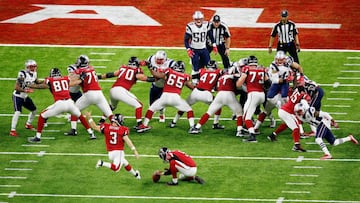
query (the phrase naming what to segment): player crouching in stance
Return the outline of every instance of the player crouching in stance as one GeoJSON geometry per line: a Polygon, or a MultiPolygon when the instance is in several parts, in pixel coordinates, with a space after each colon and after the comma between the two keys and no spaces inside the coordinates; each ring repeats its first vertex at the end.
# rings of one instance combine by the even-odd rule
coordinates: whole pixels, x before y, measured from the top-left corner
{"type": "Polygon", "coordinates": [[[76,106],[70,95],[69,87],[74,86],[75,83],[71,80],[70,80],[68,76],[62,76],[60,70],[57,68],[52,68],[50,71],[50,75],[45,79],[43,83],[39,84],[34,84],[30,85],[31,88],[42,89],[49,89],[53,96],[55,103],[51,105],[41,112],[39,116],[38,121],[36,136],[27,140],[32,143],[37,143],[41,142],[41,136],[44,125],[47,119],[55,116],[65,112],[69,112],[70,113],[80,120],[82,124],[85,128],[91,137],[95,137],[94,133],[87,122],[85,117],[81,114],[80,110],[76,106]]]}
{"type": "Polygon", "coordinates": [[[172,181],[168,182],[167,185],[173,186],[178,185],[177,171],[178,173],[179,171],[179,179],[182,180],[186,181],[190,181],[194,180],[200,184],[204,184],[205,182],[203,179],[198,176],[196,176],[197,168],[195,161],[188,155],[184,152],[177,150],[172,150],[172,151],[166,147],[161,147],[158,153],[161,160],[170,164],[169,169],[167,169],[163,172],[159,170],[155,172],[155,174],[160,176],[165,175],[172,175],[172,181]]]}
{"type": "Polygon", "coordinates": [[[320,113],[317,113],[314,107],[310,107],[310,106],[304,103],[299,103],[294,106],[294,111],[297,117],[304,122],[309,123],[309,124],[317,127],[316,130],[315,141],[320,147],[324,154],[320,159],[324,160],[333,158],[329,151],[324,142],[323,143],[323,138],[327,140],[331,145],[336,146],[342,144],[351,140],[354,144],[358,144],[358,142],[352,135],[346,136],[348,137],[340,138],[336,139],[332,133],[330,129],[331,129],[331,117],[328,113],[320,111],[320,113]]]}
{"type": "Polygon", "coordinates": [[[127,160],[125,159],[124,146],[124,141],[134,153],[135,156],[138,160],[139,155],[135,147],[129,137],[128,138],[129,132],[129,127],[123,126],[123,122],[124,118],[121,114],[115,114],[111,120],[111,124],[103,122],[100,126],[96,125],[91,116],[90,112],[85,112],[86,117],[89,119],[88,121],[91,127],[95,130],[104,134],[105,140],[106,148],[108,152],[108,156],[112,163],[101,161],[103,160],[98,160],[97,165],[96,163],[96,168],[103,166],[108,168],[116,172],[120,171],[121,167],[124,165],[126,171],[130,172],[136,179],[141,179],[140,173],[138,170],[134,170],[127,160]]]}

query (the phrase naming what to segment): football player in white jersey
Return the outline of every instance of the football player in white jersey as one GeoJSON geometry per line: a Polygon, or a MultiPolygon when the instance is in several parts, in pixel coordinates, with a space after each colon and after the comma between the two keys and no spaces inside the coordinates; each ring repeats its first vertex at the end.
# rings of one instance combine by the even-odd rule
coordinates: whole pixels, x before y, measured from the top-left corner
{"type": "Polygon", "coordinates": [[[324,160],[333,158],[329,151],[327,147],[323,141],[325,138],[331,145],[336,146],[345,142],[350,141],[357,145],[358,143],[354,136],[350,134],[349,136],[341,138],[336,138],[331,131],[331,116],[326,112],[319,111],[321,112],[316,111],[315,107],[311,107],[305,103],[299,103],[294,106],[294,110],[295,114],[298,119],[311,125],[316,126],[317,130],[316,129],[315,141],[320,147],[324,154],[320,159],[324,160]]]}
{"type": "Polygon", "coordinates": [[[35,60],[30,59],[25,62],[25,69],[18,72],[18,74],[12,98],[14,110],[14,114],[12,118],[10,136],[18,136],[16,129],[17,124],[23,107],[30,111],[27,121],[24,128],[31,130],[35,130],[36,129],[32,126],[32,122],[36,115],[37,109],[31,98],[28,95],[28,93],[32,93],[33,89],[27,87],[32,84],[39,84],[43,82],[37,79],[37,64],[35,60]]]}
{"type": "MultiPolygon", "coordinates": [[[[147,65],[149,69],[157,71],[157,70],[161,71],[166,69],[169,68],[173,68],[175,61],[167,57],[166,51],[160,50],[153,55],[149,56],[147,60],[141,62],[141,65],[147,65]]],[[[150,105],[156,101],[158,99],[159,99],[163,92],[163,89],[165,81],[164,79],[158,79],[152,83],[150,90],[149,101],[150,105]]],[[[165,122],[165,116],[164,111],[165,113],[165,108],[164,108],[159,111],[159,122],[165,122]]]]}
{"type": "Polygon", "coordinates": [[[192,67],[192,81],[196,84],[199,79],[195,77],[198,75],[199,69],[205,66],[210,60],[210,55],[208,50],[206,46],[207,42],[207,38],[209,38],[213,46],[213,51],[216,55],[218,52],[217,48],[212,32],[210,28],[210,24],[208,21],[204,21],[204,14],[200,11],[196,11],[193,15],[193,19],[194,21],[187,24],[184,39],[184,44],[187,51],[188,55],[191,59],[192,67]]]}

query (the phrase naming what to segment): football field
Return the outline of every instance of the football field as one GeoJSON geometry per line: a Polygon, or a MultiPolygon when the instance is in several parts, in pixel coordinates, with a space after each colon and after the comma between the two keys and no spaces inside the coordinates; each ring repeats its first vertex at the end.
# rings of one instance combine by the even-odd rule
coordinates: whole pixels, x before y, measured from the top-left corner
{"type": "MultiPolygon", "coordinates": [[[[157,113],[149,124],[154,128],[144,134],[137,134],[132,128],[136,123],[134,117],[134,109],[120,102],[115,112],[125,115],[125,124],[131,128],[130,136],[140,154],[140,159],[135,159],[130,149],[126,148],[126,157],[134,168],[140,170],[142,179],[137,180],[122,168],[117,174],[106,168],[94,169],[98,159],[108,160],[102,135],[97,133],[98,140],[90,140],[82,125],[78,125],[78,136],[63,136],[70,128],[66,114],[49,119],[49,125],[44,129],[42,142],[38,144],[29,144],[26,139],[36,134],[24,128],[28,112],[24,110],[17,127],[19,137],[8,137],[13,110],[11,97],[17,73],[23,66],[25,60],[31,58],[37,61],[39,78],[47,77],[51,67],[58,67],[65,75],[67,66],[75,61],[80,54],[87,54],[98,74],[114,71],[132,56],[145,59],[161,48],[61,46],[40,46],[26,45],[12,46],[2,45],[0,49],[0,58],[2,62],[2,75],[0,82],[1,91],[0,126],[1,137],[0,146],[0,202],[168,202],[340,202],[360,202],[359,184],[360,172],[360,147],[350,142],[335,147],[327,145],[333,156],[333,160],[321,161],[322,152],[312,138],[302,139],[301,143],[308,152],[300,153],[291,151],[293,144],[290,130],[285,131],[278,138],[278,142],[269,142],[266,137],[275,129],[268,127],[268,120],[262,125],[258,143],[245,143],[236,136],[236,123],[231,118],[230,108],[224,107],[221,116],[221,123],[227,127],[223,130],[215,130],[211,128],[212,120],[202,127],[202,133],[198,135],[187,134],[189,127],[188,122],[183,116],[175,129],[167,126],[177,111],[172,107],[166,108],[166,123],[159,123],[157,113]],[[198,173],[207,183],[203,185],[189,182],[180,182],[177,187],[170,187],[165,184],[171,177],[162,177],[159,183],[153,183],[151,177],[153,171],[169,167],[158,158],[157,150],[163,146],[184,151],[193,156],[198,165],[198,173]]],[[[340,128],[332,130],[337,137],[344,137],[351,133],[360,141],[360,133],[358,127],[360,122],[359,105],[360,54],[356,51],[326,51],[304,50],[300,53],[301,64],[307,76],[321,85],[326,93],[322,103],[322,109],[330,113],[339,124],[340,128]]],[[[235,49],[230,53],[233,60],[253,55],[257,56],[261,65],[268,66],[273,59],[265,50],[235,49]]],[[[30,96],[37,106],[39,112],[54,102],[49,90],[36,90],[30,96]]],[[[131,90],[144,105],[143,114],[147,109],[150,83],[138,82],[131,90]]],[[[188,57],[183,49],[165,48],[169,58],[186,61],[186,72],[191,72],[188,57]]],[[[197,121],[207,109],[206,104],[194,104],[193,109],[197,121]]],[[[109,90],[114,80],[108,79],[100,82],[106,97],[109,98],[109,90]]],[[[101,115],[99,110],[93,106],[88,108],[97,120],[101,115]]],[[[181,97],[186,98],[190,91],[184,87],[181,97]]],[[[280,121],[275,111],[274,113],[278,125],[280,121]]],[[[149,71],[144,67],[145,74],[149,75],[149,71]]],[[[219,56],[211,56],[220,61],[219,56]]],[[[305,132],[310,129],[305,124],[305,132]]],[[[37,118],[33,124],[37,124],[37,118]]]]}

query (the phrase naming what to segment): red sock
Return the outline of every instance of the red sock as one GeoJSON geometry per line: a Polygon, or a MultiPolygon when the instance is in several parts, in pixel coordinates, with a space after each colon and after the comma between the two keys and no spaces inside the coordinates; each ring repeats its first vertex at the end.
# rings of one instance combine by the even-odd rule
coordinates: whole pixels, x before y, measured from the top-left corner
{"type": "Polygon", "coordinates": [[[125,166],[126,171],[130,171],[132,168],[130,164],[126,165],[128,166],[125,166]]]}
{"type": "Polygon", "coordinates": [[[241,116],[240,115],[237,119],[237,126],[243,126],[243,117],[241,116]]]}
{"type": "Polygon", "coordinates": [[[81,114],[79,117],[80,120],[82,124],[85,128],[85,129],[89,129],[90,127],[90,126],[87,121],[85,117],[81,114]]]}
{"type": "Polygon", "coordinates": [[[300,132],[299,128],[295,128],[292,133],[293,139],[295,144],[296,143],[300,143],[300,132]]]}
{"type": "Polygon", "coordinates": [[[145,117],[149,119],[150,121],[152,119],[153,115],[154,112],[150,110],[149,109],[146,113],[145,117]]]}
{"type": "Polygon", "coordinates": [[[136,120],[138,120],[142,119],[142,106],[135,109],[135,114],[136,120]]]}
{"type": "Polygon", "coordinates": [[[45,120],[42,116],[42,115],[41,113],[38,119],[37,132],[40,133],[41,133],[44,127],[45,120]]]}
{"type": "Polygon", "coordinates": [[[277,135],[287,129],[287,125],[285,123],[281,123],[275,131],[274,131],[276,134],[277,135]]]}
{"type": "Polygon", "coordinates": [[[192,110],[190,111],[188,111],[187,114],[187,118],[194,118],[194,114],[192,110]]]}
{"type": "Polygon", "coordinates": [[[253,123],[252,120],[245,120],[245,124],[247,129],[251,129],[249,128],[253,127],[253,123]]]}
{"type": "Polygon", "coordinates": [[[210,116],[208,113],[206,113],[200,118],[199,123],[199,124],[204,125],[208,120],[210,116]]]}

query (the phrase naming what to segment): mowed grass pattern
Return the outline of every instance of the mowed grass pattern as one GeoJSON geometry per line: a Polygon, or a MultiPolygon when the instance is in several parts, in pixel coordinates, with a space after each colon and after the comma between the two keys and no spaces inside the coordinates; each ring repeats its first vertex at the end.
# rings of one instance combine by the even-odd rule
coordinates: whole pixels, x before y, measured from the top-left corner
{"type": "MultiPolygon", "coordinates": [[[[279,136],[278,142],[272,143],[265,138],[274,130],[268,127],[268,119],[263,125],[257,143],[244,143],[236,136],[236,122],[231,120],[231,113],[228,107],[223,107],[221,124],[226,126],[225,130],[211,130],[212,119],[204,126],[201,134],[195,136],[188,134],[189,124],[185,117],[180,120],[176,128],[171,129],[167,126],[177,111],[172,107],[166,108],[167,123],[159,123],[157,113],[150,123],[152,130],[142,134],[136,133],[132,128],[136,123],[134,117],[134,109],[120,102],[115,112],[126,116],[125,124],[131,128],[130,136],[141,155],[140,159],[136,160],[129,149],[125,150],[127,158],[133,167],[140,170],[142,179],[137,180],[123,169],[117,174],[106,168],[94,169],[98,159],[108,160],[102,135],[97,133],[98,140],[90,140],[82,125],[78,124],[79,136],[69,137],[62,135],[69,130],[70,125],[64,116],[49,119],[49,125],[44,131],[41,145],[27,144],[27,138],[36,134],[23,128],[29,111],[24,110],[16,128],[20,136],[16,138],[9,136],[11,117],[13,112],[11,96],[17,73],[23,66],[25,60],[31,58],[37,61],[39,78],[45,78],[52,67],[58,67],[65,75],[67,66],[75,61],[79,54],[87,54],[99,73],[114,71],[122,64],[126,64],[129,57],[134,56],[145,59],[158,49],[118,48],[27,47],[12,47],[2,46],[0,53],[2,64],[1,93],[0,124],[1,128],[0,155],[0,202],[115,202],[119,201],[134,202],[185,202],[189,201],[206,202],[211,201],[274,202],[278,201],[317,202],[325,201],[342,202],[360,202],[360,194],[358,193],[360,172],[360,148],[350,142],[336,147],[328,146],[335,159],[328,161],[320,161],[321,151],[312,138],[300,140],[309,153],[298,153],[290,151],[293,144],[289,129],[279,136]],[[164,184],[171,178],[163,176],[158,184],[152,183],[151,176],[154,170],[168,168],[157,156],[157,150],[163,146],[182,150],[193,156],[198,165],[198,175],[206,180],[205,186],[194,183],[182,182],[176,187],[169,187],[164,184]],[[14,198],[7,198],[13,193],[14,198]]],[[[340,138],[352,133],[360,139],[358,128],[360,116],[357,110],[359,106],[358,79],[358,66],[345,64],[360,64],[359,52],[300,52],[300,59],[306,75],[320,84],[326,92],[323,102],[323,110],[332,113],[333,117],[339,121],[340,129],[332,131],[340,138]],[[341,86],[334,88],[330,85],[339,81],[341,86]]],[[[267,66],[273,60],[273,56],[264,51],[247,51],[233,50],[230,57],[234,61],[250,55],[257,55],[260,64],[267,66]]],[[[54,102],[49,90],[36,90],[31,96],[40,111],[54,102]]],[[[150,83],[138,82],[131,90],[144,104],[143,114],[147,111],[150,83]]],[[[169,58],[186,61],[186,71],[190,74],[189,60],[184,50],[170,49],[167,52],[169,58]]],[[[197,103],[193,107],[197,120],[207,109],[208,105],[197,103]]],[[[107,98],[113,79],[107,79],[100,83],[107,98]]],[[[92,106],[86,109],[92,111],[94,116],[101,116],[100,110],[92,106]]],[[[190,91],[184,87],[181,97],[186,98],[190,91]]],[[[219,56],[211,56],[220,62],[219,56]]],[[[145,74],[149,74],[148,69],[144,67],[145,74]]],[[[275,110],[274,115],[279,119],[275,110]]],[[[309,130],[307,125],[304,130],[309,130]]],[[[37,124],[36,118],[33,124],[37,124]]]]}

